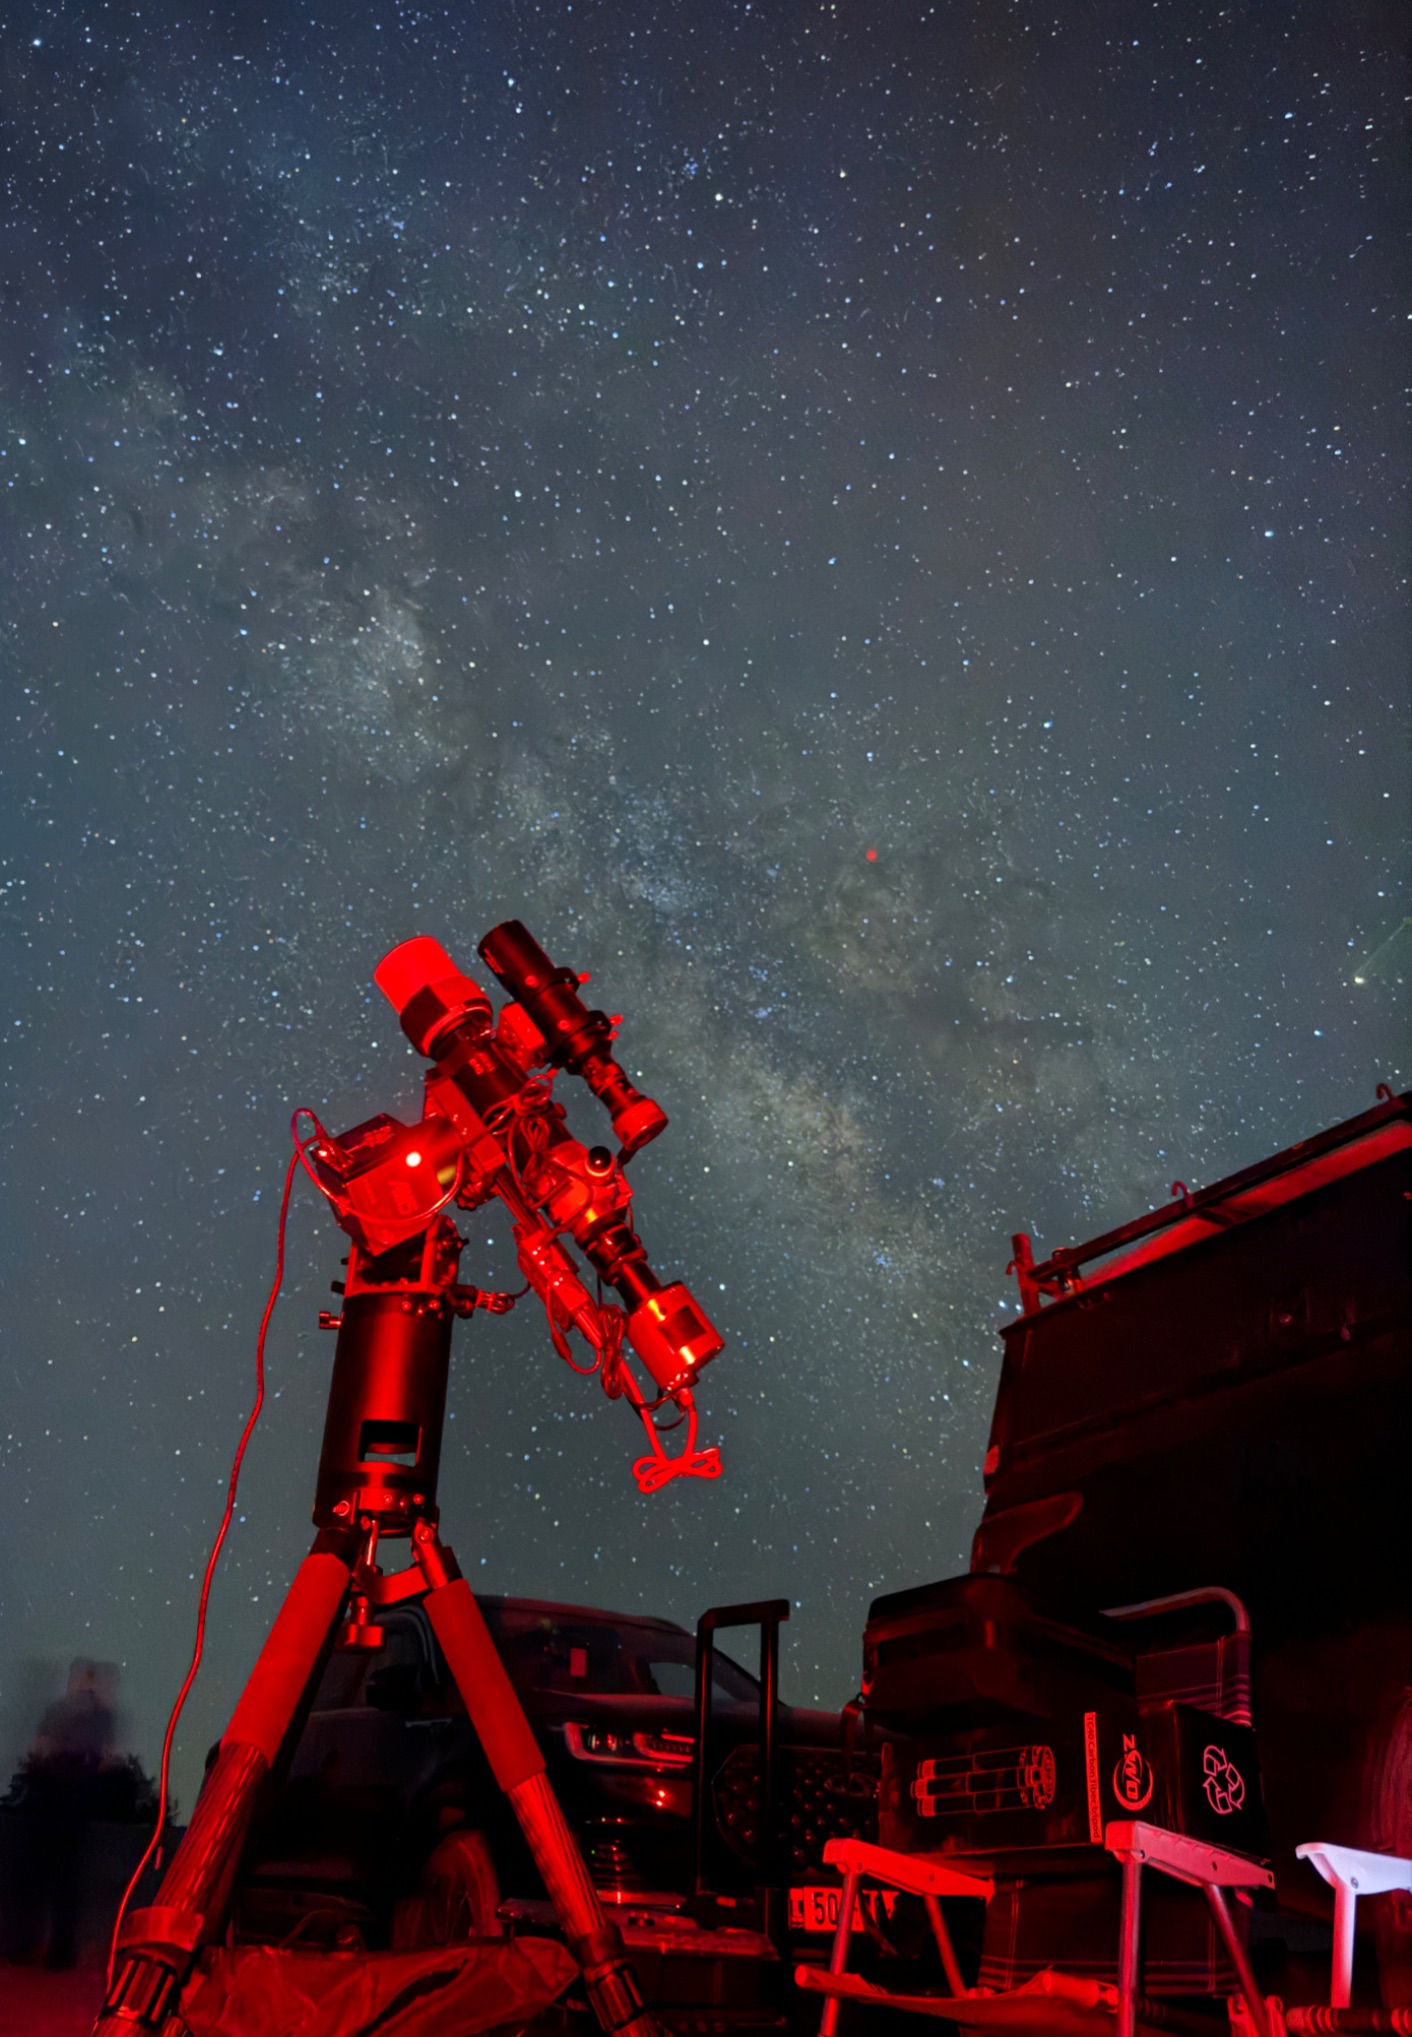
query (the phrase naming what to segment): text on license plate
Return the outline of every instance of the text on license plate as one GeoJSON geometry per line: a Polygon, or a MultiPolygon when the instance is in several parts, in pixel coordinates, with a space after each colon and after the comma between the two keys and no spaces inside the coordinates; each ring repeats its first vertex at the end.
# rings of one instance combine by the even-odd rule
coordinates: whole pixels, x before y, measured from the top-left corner
{"type": "MultiPolygon", "coordinates": [[[[806,1886],[791,1886],[789,1893],[789,1929],[807,1932],[831,1933],[837,1929],[842,1891],[840,1886],[806,1886]]],[[[866,1904],[869,1916],[875,1921],[891,1916],[897,1900],[897,1890],[862,1890],[855,1902],[851,1929],[859,1932],[866,1927],[860,1905],[866,1904]]]]}

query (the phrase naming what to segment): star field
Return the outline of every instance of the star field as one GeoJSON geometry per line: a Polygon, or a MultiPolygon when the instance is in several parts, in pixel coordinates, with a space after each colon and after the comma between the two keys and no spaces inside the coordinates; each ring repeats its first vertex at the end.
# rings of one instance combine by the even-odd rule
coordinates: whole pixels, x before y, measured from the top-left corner
{"type": "MultiPolygon", "coordinates": [[[[1408,907],[1405,137],[1394,11],[1379,5],[879,5],[497,0],[443,11],[360,0],[336,11],[67,4],[13,11],[0,56],[5,201],[0,211],[0,919],[6,1193],[0,1733],[12,1761],[75,1652],[122,1661],[131,1741],[150,1762],[189,1648],[196,1586],[246,1406],[294,1105],[336,1126],[419,1108],[419,1070],[370,974],[395,940],[434,933],[467,965],[490,925],[517,916],[623,1017],[622,1059],[673,1120],[634,1167],[639,1226],[659,1273],[689,1280],[729,1338],[701,1393],[726,1478],[638,1498],[633,1425],[556,1361],[537,1310],[458,1330],[441,1497],[447,1539],[486,1587],[694,1618],[709,1602],[788,1594],[786,1695],[839,1705],[855,1690],[868,1598],[963,1567],[975,1521],[1013,1231],[1053,1249],[1262,1156],[1407,1084],[1406,954],[1354,983],[1408,907]]],[[[303,1548],[333,1343],[315,1328],[342,1243],[301,1186],[270,1344],[271,1398],[251,1452],[177,1769],[184,1804],[303,1548]]],[[[474,1217],[463,1278],[514,1286],[507,1224],[474,1217]]]]}

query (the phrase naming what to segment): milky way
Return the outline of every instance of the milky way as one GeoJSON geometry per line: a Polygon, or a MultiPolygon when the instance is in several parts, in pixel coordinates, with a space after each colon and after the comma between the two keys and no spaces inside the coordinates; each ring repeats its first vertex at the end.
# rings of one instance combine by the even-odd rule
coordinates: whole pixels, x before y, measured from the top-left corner
{"type": "MultiPolygon", "coordinates": [[[[12,1760],[72,1653],[121,1660],[132,1744],[153,1760],[251,1379],[292,1106],[310,1102],[330,1126],[418,1108],[418,1067],[369,976],[394,940],[432,932],[468,963],[484,930],[517,915],[623,1019],[623,1057],[673,1121],[635,1167],[640,1226],[659,1271],[691,1280],[730,1338],[702,1393],[726,1478],[638,1497],[629,1420],[556,1361],[536,1311],[459,1332],[441,1496],[448,1538],[487,1587],[694,1618],[712,1600],[789,1595],[787,1694],[837,1705],[853,1692],[869,1596],[963,1567],[976,1513],[1013,1231],[1068,1243],[1372,1104],[1375,1082],[1407,1083],[1406,938],[1364,983],[1353,978],[1408,914],[1406,445],[1397,405],[1408,319],[1399,16],[1377,5],[662,4],[196,9],[65,4],[12,10],[5,33],[0,418],[4,1118],[3,1735],[12,1760]]],[[[341,1241],[301,1188],[270,1347],[271,1399],[251,1455],[177,1772],[184,1802],[303,1547],[332,1346],[315,1327],[341,1241]]],[[[478,1216],[464,1276],[511,1284],[507,1228],[478,1216]]]]}

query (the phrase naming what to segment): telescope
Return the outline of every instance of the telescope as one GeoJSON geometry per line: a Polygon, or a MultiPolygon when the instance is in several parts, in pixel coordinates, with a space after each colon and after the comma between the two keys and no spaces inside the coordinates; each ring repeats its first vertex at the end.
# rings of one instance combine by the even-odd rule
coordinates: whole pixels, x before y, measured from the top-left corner
{"type": "Polygon", "coordinates": [[[693,1382],[724,1342],[684,1283],[661,1281],[634,1229],[625,1162],[669,1122],[659,1105],[636,1089],[610,1051],[618,1021],[586,1008],[577,994],[583,978],[555,966],[519,921],[509,921],[484,937],[479,952],[516,994],[493,1022],[489,997],[431,938],[417,937],[390,951],[373,973],[416,1051],[429,1058],[422,1118],[410,1126],[382,1114],[334,1137],[306,1110],[295,1114],[298,1154],[351,1241],[342,1317],[327,1319],[344,1337],[381,1338],[409,1294],[443,1298],[452,1314],[483,1306],[502,1313],[511,1298],[488,1301],[455,1280],[462,1241],[446,1211],[477,1209],[495,1197],[508,1208],[520,1271],[545,1308],[555,1349],[573,1364],[564,1333],[575,1329],[594,1353],[590,1365],[611,1398],[625,1397],[647,1428],[652,1453],[633,1468],[643,1491],[654,1491],[675,1475],[716,1476],[718,1456],[696,1452],[693,1382]],[[575,1139],[551,1086],[561,1068],[580,1076],[607,1109],[619,1151],[575,1139]],[[688,1419],[688,1447],[678,1459],[666,1455],[652,1415],[669,1401],[688,1419]],[[624,1340],[653,1383],[649,1397],[630,1371],[624,1340]],[[617,1289],[623,1308],[601,1300],[603,1285],[617,1289]],[[575,1266],[566,1238],[583,1254],[588,1269],[575,1266]],[[581,1274],[591,1268],[598,1294],[591,1295],[581,1274]]]}
{"type": "Polygon", "coordinates": [[[453,1322],[478,1310],[502,1315],[530,1290],[539,1298],[558,1354],[636,1412],[650,1444],[633,1468],[641,1492],[655,1492],[679,1477],[718,1477],[717,1449],[698,1449],[694,1381],[724,1342],[685,1284],[659,1278],[634,1227],[627,1161],[668,1126],[665,1112],[631,1082],[612,1052],[619,1019],[586,1007],[578,993],[587,978],[555,965],[519,921],[506,921],[479,943],[485,963],[512,994],[499,1011],[433,938],[417,937],[391,950],[373,972],[414,1048],[428,1060],[421,1117],[410,1124],[381,1113],[335,1136],[306,1108],[293,1115],[295,1152],[349,1241],[340,1312],[319,1317],[338,1337],[312,1515],[318,1531],[243,1692],[154,1904],[121,1919],[97,2037],[153,2037],[167,2029],[199,1950],[221,1932],[238,1858],[267,1779],[278,1767],[329,1647],[379,1649],[378,1609],[420,1598],[494,1774],[518,1818],[599,2022],[607,2037],[657,2037],[615,1925],[608,1920],[546,1775],[543,1756],[470,1589],[438,1531],[437,1491],[453,1322]],[[486,1291],[458,1280],[463,1238],[451,1211],[473,1212],[496,1199],[508,1210],[524,1290],[486,1291]],[[605,1109],[618,1148],[577,1139],[552,1088],[560,1073],[577,1075],[605,1109]],[[665,1407],[688,1426],[684,1448],[670,1456],[655,1417],[665,1407]],[[379,1564],[381,1544],[410,1540],[412,1564],[388,1575],[379,1564]],[[588,1348],[589,1363],[574,1360],[571,1332],[588,1348]]]}

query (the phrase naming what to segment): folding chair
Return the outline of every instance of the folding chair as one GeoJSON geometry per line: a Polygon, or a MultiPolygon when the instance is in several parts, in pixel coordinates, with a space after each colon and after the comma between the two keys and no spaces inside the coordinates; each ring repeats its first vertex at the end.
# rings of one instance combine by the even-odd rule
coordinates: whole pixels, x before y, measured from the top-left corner
{"type": "MultiPolygon", "coordinates": [[[[1412,1893],[1412,1860],[1389,1855],[1376,1854],[1323,1842],[1312,1842],[1296,1847],[1296,1857],[1308,1860],[1335,1892],[1332,1981],[1329,2007],[1334,2010],[1349,2007],[1351,1995],[1357,1901],[1360,1896],[1396,1891],[1412,1893]]],[[[1338,2027],[1332,2020],[1325,2026],[1332,2030],[1338,2027]]]]}
{"type": "Polygon", "coordinates": [[[1003,1994],[970,1994],[965,1988],[939,1902],[944,1895],[991,1899],[994,1882],[921,1856],[905,1855],[857,1840],[830,1841],[823,1857],[844,1874],[838,1923],[827,1973],[800,1965],[794,1978],[801,1989],[825,1995],[818,2037],[837,2037],[840,2004],[845,2000],[939,2017],[974,2031],[1045,2032],[1047,2037],[1116,2029],[1115,2037],[1155,2037],[1155,2033],[1188,2029],[1190,2018],[1138,1994],[1141,1923],[1141,1875],[1145,1866],[1203,1890],[1224,1946],[1236,1972],[1257,2037],[1276,2037],[1221,1890],[1273,1886],[1272,1872],[1244,1857],[1143,1822],[1109,1824],[1103,1842],[1122,1867],[1119,1987],[1051,1971],[1003,1994]],[[946,1996],[905,1995],[882,1988],[846,1971],[855,1905],[863,1877],[923,1898],[951,1993],[946,1996]]]}
{"type": "Polygon", "coordinates": [[[1118,2037],[1136,2037],[1140,1942],[1141,1873],[1148,1866],[1178,1881],[1202,1888],[1222,1942],[1238,1978],[1250,2018],[1259,2037],[1273,2037],[1265,2006],[1222,1892],[1226,1888],[1273,1888],[1273,1872],[1246,1857],[1140,1821],[1109,1823],[1104,1832],[1104,1847],[1120,1861],[1123,1879],[1119,1954],[1118,2037]]]}
{"type": "MultiPolygon", "coordinates": [[[[964,1896],[990,1901],[994,1883],[988,1878],[962,1873],[929,1859],[905,1855],[858,1839],[831,1840],[824,1849],[825,1864],[837,1868],[844,1876],[838,1919],[827,1976],[805,1965],[795,1969],[798,1986],[825,1994],[818,2037],[836,2037],[841,1998],[895,1999],[846,1973],[853,1918],[863,1877],[922,1898],[952,1996],[964,1995],[964,1982],[940,1905],[942,1896],[964,1896]]],[[[916,1998],[897,1998],[894,2005],[914,2007],[916,1998]]]]}

